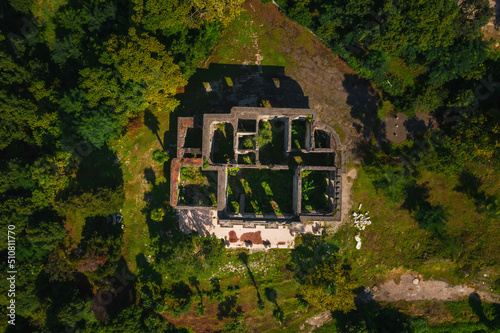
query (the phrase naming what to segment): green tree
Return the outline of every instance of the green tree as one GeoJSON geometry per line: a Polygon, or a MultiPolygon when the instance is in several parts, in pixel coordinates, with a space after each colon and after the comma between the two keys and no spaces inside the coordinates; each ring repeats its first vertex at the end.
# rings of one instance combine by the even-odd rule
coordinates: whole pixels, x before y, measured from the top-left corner
{"type": "MultiPolygon", "coordinates": [[[[5,148],[14,141],[18,140],[33,145],[41,146],[45,135],[56,137],[58,133],[57,123],[58,117],[54,111],[44,107],[54,101],[53,93],[39,77],[39,75],[47,75],[47,70],[45,66],[36,60],[31,60],[25,65],[20,65],[23,61],[12,57],[2,50],[0,54],[0,75],[3,79],[0,83],[0,150],[5,148]]],[[[6,49],[7,40],[0,32],[0,45],[6,49]]]]}
{"type": "Polygon", "coordinates": [[[54,206],[61,215],[72,214],[76,214],[82,217],[97,215],[106,216],[116,213],[121,209],[124,199],[124,193],[122,188],[99,188],[89,191],[73,193],[64,199],[66,200],[56,202],[54,206]]]}
{"type": "Polygon", "coordinates": [[[331,256],[318,266],[315,272],[305,278],[304,283],[300,289],[304,299],[311,305],[322,310],[341,311],[345,313],[355,309],[354,300],[355,294],[352,290],[358,286],[351,277],[350,271],[339,257],[335,256],[331,256]]]}
{"type": "Polygon", "coordinates": [[[114,36],[104,44],[106,50],[100,58],[101,63],[112,66],[119,72],[122,83],[134,83],[139,85],[143,106],[142,110],[149,109],[160,112],[162,111],[171,112],[179,103],[173,98],[178,87],[183,86],[187,83],[181,74],[178,64],[176,65],[166,51],[164,45],[159,42],[156,38],[152,37],[145,33],[138,35],[135,29],[131,28],[127,37],[114,36]]]}

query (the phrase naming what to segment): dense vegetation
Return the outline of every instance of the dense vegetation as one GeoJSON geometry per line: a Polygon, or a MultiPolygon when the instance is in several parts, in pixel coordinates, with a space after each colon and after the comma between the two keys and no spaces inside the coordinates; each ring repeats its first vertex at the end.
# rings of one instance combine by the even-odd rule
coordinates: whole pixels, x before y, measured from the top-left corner
{"type": "MultiPolygon", "coordinates": [[[[123,176],[115,153],[109,146],[109,142],[123,135],[126,126],[136,119],[155,119],[161,114],[172,112],[180,102],[173,97],[213,48],[222,30],[239,12],[241,1],[132,1],[110,0],[72,1],[55,0],[33,1],[10,0],[1,2],[0,45],[0,155],[0,203],[1,229],[5,231],[10,224],[15,227],[17,251],[16,327],[18,332],[41,331],[47,332],[87,330],[107,332],[174,331],[174,327],[159,316],[164,310],[145,300],[135,303],[135,287],[147,295],[144,283],[149,285],[155,297],[167,298],[176,293],[177,288],[154,283],[144,264],[139,276],[131,276],[121,256],[123,245],[121,223],[112,223],[114,214],[121,210],[124,202],[123,176]],[[85,220],[79,244],[71,244],[63,224],[73,217],[85,220]],[[100,295],[104,293],[116,300],[105,303],[100,295]],[[107,325],[98,322],[107,318],[107,325]]],[[[171,267],[179,265],[179,251],[193,252],[193,247],[198,248],[197,256],[185,256],[192,264],[182,266],[197,271],[204,270],[199,265],[221,249],[217,240],[193,238],[179,233],[174,244],[164,233],[156,236],[154,248],[165,261],[160,267],[171,267]],[[206,253],[199,252],[199,248],[206,248],[206,253]]],[[[151,207],[151,224],[173,219],[171,212],[151,207]]],[[[166,153],[159,151],[154,153],[154,160],[161,165],[169,158],[166,153]]],[[[3,278],[1,284],[3,309],[8,301],[6,295],[7,281],[3,278]]],[[[7,255],[6,237],[1,238],[2,259],[7,255]]],[[[2,275],[7,271],[6,260],[1,259],[2,275]]],[[[7,329],[7,321],[1,320],[1,331],[7,329]]],[[[156,191],[165,183],[157,181],[156,191]]]]}
{"type": "MultiPolygon", "coordinates": [[[[360,199],[370,200],[369,205],[386,218],[395,218],[408,214],[409,226],[412,222],[417,226],[400,245],[404,248],[404,260],[395,260],[389,252],[378,248],[377,262],[370,262],[370,267],[381,264],[385,267],[401,264],[418,270],[433,260],[452,263],[450,275],[461,281],[464,276],[477,277],[481,271],[493,270],[497,289],[500,284],[499,257],[492,240],[500,238],[498,225],[500,206],[500,194],[498,187],[500,168],[500,151],[498,145],[500,138],[500,95],[496,86],[500,78],[500,53],[493,48],[493,42],[484,40],[481,29],[494,14],[487,1],[480,0],[464,1],[438,1],[401,2],[391,1],[356,1],[284,0],[277,2],[290,18],[311,29],[360,75],[373,81],[380,92],[379,112],[372,124],[374,132],[370,142],[361,144],[357,150],[362,162],[360,181],[357,186],[360,199]],[[431,127],[409,136],[407,140],[398,145],[382,139],[381,118],[388,115],[394,116],[396,112],[402,112],[411,117],[418,113],[431,113],[438,124],[437,129],[431,127]],[[436,187],[431,182],[441,182],[449,193],[465,194],[474,204],[465,210],[467,217],[460,213],[465,208],[456,203],[436,203],[436,187]],[[378,205],[391,207],[398,217],[381,213],[378,205]]],[[[363,114],[359,118],[368,124],[373,115],[363,114]]]]}
{"type": "MultiPolygon", "coordinates": [[[[267,323],[270,313],[276,326],[298,331],[305,318],[323,309],[334,310],[334,321],[323,331],[356,332],[461,332],[494,331],[499,329],[499,306],[474,301],[407,305],[368,304],[355,306],[353,296],[373,275],[401,265],[441,278],[444,270],[452,281],[477,278],[486,271],[496,277],[496,292],[500,285],[498,242],[499,237],[499,95],[495,83],[500,81],[499,55],[482,39],[481,28],[492,14],[485,0],[429,2],[277,0],[289,17],[312,30],[361,75],[373,81],[382,94],[379,116],[391,109],[411,114],[430,111],[440,122],[439,136],[428,131],[400,145],[376,142],[358,148],[363,161],[354,192],[374,214],[373,228],[363,235],[363,255],[350,248],[353,230],[348,227],[333,236],[297,238],[295,249],[252,254],[225,250],[222,240],[179,232],[175,214],[165,201],[168,173],[156,176],[153,169],[143,170],[149,191],[139,198],[145,208],[134,212],[123,183],[134,180],[130,170],[144,156],[130,158],[130,169],[120,164],[116,147],[125,144],[124,135],[143,121],[163,147],[150,156],[159,170],[168,172],[166,142],[159,135],[158,118],[173,111],[180,105],[174,96],[213,49],[223,30],[238,16],[240,0],[100,0],[78,1],[54,0],[11,0],[0,3],[0,222],[2,230],[16,226],[16,328],[0,320],[0,330],[10,332],[188,332],[175,322],[182,315],[217,318],[222,332],[245,332],[249,325],[243,317],[242,303],[250,316],[267,323]],[[471,205],[458,213],[435,201],[437,187],[471,205]],[[454,319],[428,327],[422,318],[414,318],[415,306],[423,313],[442,312],[454,319]],[[144,216],[149,232],[137,233],[125,243],[125,234],[135,213],[144,216]],[[133,246],[144,250],[132,258],[137,267],[132,267],[123,255],[133,246]],[[393,227],[388,211],[396,211],[406,234],[393,227]],[[81,230],[74,232],[76,221],[82,221],[81,230]],[[397,254],[386,251],[397,247],[397,254]]],[[[234,193],[251,191],[244,210],[279,214],[289,212],[291,190],[281,185],[292,175],[247,175],[233,184],[234,193]]],[[[267,163],[282,163],[283,131],[280,122],[258,123],[259,135],[248,143],[264,147],[261,157],[267,163]]],[[[223,124],[216,130],[219,147],[218,163],[227,163],[232,157],[232,129],[223,124]]],[[[6,310],[8,282],[6,278],[8,245],[2,236],[0,271],[1,306],[6,310]]],[[[185,169],[180,176],[198,187],[206,183],[202,170],[185,169]]],[[[294,126],[294,147],[303,148],[303,125],[294,126]]],[[[274,51],[269,58],[283,64],[285,57],[274,51]]],[[[291,157],[297,164],[308,163],[299,152],[291,157]]],[[[229,202],[238,214],[239,196],[234,195],[229,202]]],[[[213,190],[202,204],[213,205],[216,199],[213,190]]],[[[321,180],[309,184],[309,200],[321,180]]],[[[323,163],[332,164],[331,156],[316,155],[323,163]]],[[[222,47],[225,53],[242,52],[236,47],[222,47]]],[[[242,170],[231,170],[233,179],[242,170]]],[[[237,22],[240,32],[248,27],[237,22]]]]}
{"type": "Polygon", "coordinates": [[[427,112],[434,111],[444,106],[456,104],[464,105],[468,100],[464,93],[468,82],[477,80],[491,73],[491,56],[488,51],[488,43],[483,41],[481,29],[494,14],[487,0],[474,0],[457,2],[449,0],[409,2],[386,0],[379,1],[369,0],[358,1],[288,0],[278,0],[277,2],[293,20],[313,30],[334,52],[344,58],[357,73],[372,80],[384,93],[384,100],[390,102],[399,110],[411,115],[418,111],[427,112]]]}

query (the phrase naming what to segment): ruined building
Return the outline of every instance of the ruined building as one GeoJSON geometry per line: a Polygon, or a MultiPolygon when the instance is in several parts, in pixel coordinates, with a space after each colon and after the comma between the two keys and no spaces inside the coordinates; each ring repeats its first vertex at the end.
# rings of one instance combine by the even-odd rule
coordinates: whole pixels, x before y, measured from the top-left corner
{"type": "Polygon", "coordinates": [[[226,240],[227,246],[265,247],[290,247],[296,234],[306,232],[321,233],[323,223],[340,221],[341,211],[341,178],[344,149],[336,132],[329,126],[319,121],[317,111],[310,109],[233,107],[230,114],[204,114],[202,126],[195,126],[193,117],[179,117],[178,122],[177,157],[172,161],[171,186],[171,204],[179,213],[182,230],[194,229],[202,233],[213,233],[226,240]]]}

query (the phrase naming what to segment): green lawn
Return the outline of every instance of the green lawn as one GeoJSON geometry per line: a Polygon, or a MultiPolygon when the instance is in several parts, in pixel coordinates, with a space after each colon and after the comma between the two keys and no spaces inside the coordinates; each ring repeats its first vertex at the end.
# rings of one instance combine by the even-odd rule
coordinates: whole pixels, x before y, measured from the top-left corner
{"type": "Polygon", "coordinates": [[[325,194],[327,186],[327,180],[329,176],[329,171],[316,171],[304,170],[302,173],[302,209],[305,210],[317,210],[315,211],[327,210],[328,206],[327,198],[325,194]]]}
{"type": "MultiPolygon", "coordinates": [[[[124,175],[125,200],[122,211],[124,228],[124,242],[123,255],[132,273],[137,274],[137,265],[136,258],[141,254],[148,255],[152,253],[149,249],[151,231],[147,223],[149,216],[147,205],[145,198],[153,192],[156,197],[160,196],[163,203],[167,208],[169,194],[168,189],[157,185],[168,180],[169,174],[163,174],[163,167],[153,162],[152,155],[155,150],[162,148],[156,136],[147,126],[139,122],[139,126],[135,127],[121,138],[113,141],[110,145],[120,159],[120,166],[124,175]],[[156,193],[158,188],[163,188],[161,195],[156,193]]],[[[169,130],[169,113],[160,113],[156,115],[159,123],[160,133],[169,130]]],[[[168,167],[170,161],[165,163],[168,167]]]]}

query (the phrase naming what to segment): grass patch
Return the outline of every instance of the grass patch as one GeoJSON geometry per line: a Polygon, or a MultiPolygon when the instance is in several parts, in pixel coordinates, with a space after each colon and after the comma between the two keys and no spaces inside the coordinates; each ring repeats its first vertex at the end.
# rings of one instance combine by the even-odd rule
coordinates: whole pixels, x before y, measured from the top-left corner
{"type": "MultiPolygon", "coordinates": [[[[285,139],[284,122],[277,119],[273,119],[268,122],[271,128],[271,140],[267,142],[262,146],[260,148],[259,155],[259,159],[261,163],[266,164],[285,164],[286,162],[285,149],[284,145],[285,139]]],[[[264,127],[264,125],[260,125],[259,128],[264,127]]]]}
{"type": "MultiPolygon", "coordinates": [[[[138,128],[134,129],[134,133],[127,133],[122,137],[111,142],[110,146],[120,160],[119,166],[123,174],[123,186],[125,193],[125,201],[121,212],[123,216],[124,232],[123,239],[124,245],[122,254],[131,272],[137,275],[137,257],[141,254],[147,255],[152,254],[149,246],[151,231],[147,223],[147,216],[145,212],[147,205],[144,199],[155,187],[155,180],[165,176],[169,178],[169,172],[153,161],[152,156],[154,151],[162,148],[155,134],[143,124],[138,128]]],[[[159,122],[159,129],[168,131],[170,123],[170,113],[160,113],[155,115],[159,122]]],[[[162,198],[157,200],[167,207],[169,198],[168,188],[162,187],[161,193],[155,192],[155,196],[162,198]]],[[[164,166],[168,168],[168,163],[164,166]]]]}
{"type": "Polygon", "coordinates": [[[422,243],[428,238],[428,232],[420,228],[407,210],[401,209],[386,199],[383,194],[374,187],[366,172],[359,168],[357,178],[352,187],[352,193],[353,203],[356,208],[359,203],[363,203],[363,210],[369,211],[372,222],[362,233],[362,249],[359,251],[355,249],[356,242],[354,237],[358,230],[347,224],[340,228],[336,235],[340,239],[346,255],[352,262],[353,273],[360,283],[368,285],[373,283],[377,276],[383,275],[394,268],[402,266],[409,268],[418,266],[423,259],[422,249],[426,246],[422,243]]]}
{"type": "Polygon", "coordinates": [[[212,147],[214,163],[227,163],[234,159],[233,138],[233,126],[229,123],[219,123],[218,127],[214,133],[212,147]]]}
{"type": "Polygon", "coordinates": [[[344,131],[338,124],[334,124],[333,127],[333,128],[336,132],[338,135],[341,142],[345,142],[345,140],[346,136],[344,131]]]}
{"type": "Polygon", "coordinates": [[[389,112],[394,109],[394,107],[391,102],[387,100],[383,100],[382,102],[377,109],[377,115],[378,119],[381,119],[387,116],[388,116],[389,112]]]}
{"type": "Polygon", "coordinates": [[[224,31],[222,35],[222,40],[218,43],[217,48],[212,57],[218,60],[213,62],[236,64],[241,64],[242,61],[247,60],[248,54],[255,54],[255,48],[252,42],[252,38],[259,32],[258,28],[252,23],[252,18],[247,12],[242,12],[240,16],[231,22],[229,26],[224,31]]]}
{"type": "Polygon", "coordinates": [[[254,165],[256,161],[256,154],[251,152],[243,155],[238,155],[238,162],[239,164],[243,164],[254,165]]]}
{"type": "MultiPolygon", "coordinates": [[[[252,8],[248,3],[244,5],[244,10],[239,17],[232,22],[224,31],[216,49],[213,53],[210,60],[216,63],[236,64],[249,63],[254,64],[257,60],[256,53],[262,57],[261,64],[264,66],[281,66],[289,69],[296,66],[296,61],[293,54],[287,52],[286,48],[283,44],[283,37],[290,34],[287,25],[292,24],[281,14],[277,13],[273,7],[270,12],[265,6],[261,8],[252,3],[252,8]],[[281,23],[286,22],[285,26],[281,23]]],[[[313,36],[308,32],[301,29],[302,33],[298,39],[289,38],[290,43],[311,49],[313,44],[312,40],[313,36]]],[[[273,6],[271,3],[266,6],[273,6]]]]}
{"type": "Polygon", "coordinates": [[[297,119],[292,121],[292,130],[291,128],[292,136],[292,148],[301,149],[305,149],[306,132],[306,121],[301,119],[297,119]]]}
{"type": "Polygon", "coordinates": [[[240,136],[238,139],[238,149],[240,150],[255,149],[255,135],[246,135],[244,136],[240,136]]]}
{"type": "MultiPolygon", "coordinates": [[[[263,169],[240,169],[236,175],[229,175],[229,184],[230,188],[229,195],[229,202],[239,203],[241,195],[245,195],[245,206],[243,212],[241,205],[239,208],[240,212],[260,214],[266,213],[280,215],[284,213],[292,213],[292,193],[293,187],[292,183],[293,177],[293,171],[288,170],[278,171],[263,169]]],[[[230,208],[235,213],[234,207],[230,204],[230,208]]]]}
{"type": "Polygon", "coordinates": [[[328,203],[326,195],[327,183],[328,183],[329,171],[320,171],[302,170],[302,209],[310,211],[324,211],[328,210],[328,203]]]}
{"type": "Polygon", "coordinates": [[[198,206],[217,206],[217,172],[211,171],[202,171],[201,168],[197,168],[190,166],[181,168],[179,188],[179,198],[178,200],[179,204],[198,206]]]}

